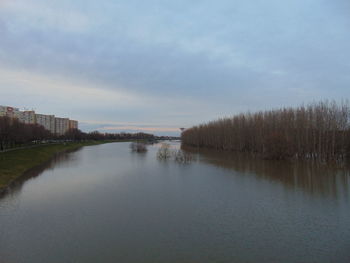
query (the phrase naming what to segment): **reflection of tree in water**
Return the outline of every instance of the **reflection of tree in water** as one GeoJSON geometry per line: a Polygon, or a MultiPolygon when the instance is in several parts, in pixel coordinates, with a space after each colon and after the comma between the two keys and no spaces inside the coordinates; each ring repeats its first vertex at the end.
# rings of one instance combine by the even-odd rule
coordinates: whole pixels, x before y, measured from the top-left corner
{"type": "Polygon", "coordinates": [[[26,172],[20,177],[9,185],[3,192],[0,192],[0,198],[2,198],[9,195],[13,195],[19,192],[22,188],[25,182],[38,176],[44,172],[44,171],[52,169],[58,165],[61,164],[67,165],[76,161],[74,155],[68,153],[72,153],[77,151],[80,149],[72,149],[74,150],[69,150],[56,154],[48,161],[38,166],[31,169],[26,172]]]}
{"type": "Polygon", "coordinates": [[[157,153],[157,159],[160,160],[167,160],[171,159],[178,163],[187,164],[191,163],[192,159],[193,161],[193,156],[190,152],[180,149],[173,147],[169,144],[165,143],[162,143],[157,153]]]}
{"type": "Polygon", "coordinates": [[[198,153],[198,159],[203,162],[212,164],[224,168],[234,170],[243,174],[254,174],[261,178],[282,183],[287,187],[294,188],[299,188],[313,195],[320,195],[326,197],[338,198],[342,196],[349,200],[349,191],[350,167],[342,168],[336,168],[332,166],[328,166],[317,163],[302,161],[295,162],[264,160],[259,159],[247,154],[227,152],[186,147],[182,147],[183,150],[193,153],[198,153]]]}

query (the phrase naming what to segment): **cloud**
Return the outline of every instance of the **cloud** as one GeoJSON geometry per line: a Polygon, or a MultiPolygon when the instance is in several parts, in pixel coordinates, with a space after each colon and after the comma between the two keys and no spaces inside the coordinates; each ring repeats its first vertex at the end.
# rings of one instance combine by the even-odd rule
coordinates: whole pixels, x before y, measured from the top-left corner
{"type": "MultiPolygon", "coordinates": [[[[2,103],[22,108],[34,108],[38,113],[53,114],[60,116],[65,116],[79,120],[82,126],[90,130],[103,127],[110,127],[114,125],[121,125],[125,128],[139,127],[141,125],[151,125],[161,127],[156,131],[176,131],[178,126],[189,125],[194,114],[201,114],[206,110],[209,114],[210,109],[205,109],[203,104],[190,99],[182,98],[163,97],[156,94],[145,94],[133,92],[124,87],[117,88],[115,82],[113,89],[109,88],[97,83],[89,83],[81,79],[72,79],[58,75],[50,75],[24,70],[16,70],[2,66],[0,70],[0,97],[5,98],[13,103],[1,102],[2,103]],[[179,124],[174,124],[170,127],[164,128],[164,126],[174,122],[179,124]]],[[[149,128],[145,127],[142,129],[146,130],[149,128]]],[[[149,131],[153,131],[150,127],[149,131]]]]}
{"type": "Polygon", "coordinates": [[[301,103],[325,98],[334,99],[350,96],[349,84],[350,56],[347,45],[350,41],[348,31],[350,20],[343,8],[349,6],[345,0],[338,0],[330,2],[317,0],[284,2],[272,0],[250,2],[246,1],[185,1],[133,0],[129,1],[59,0],[13,0],[1,2],[0,17],[0,66],[0,99],[8,105],[33,107],[45,112],[70,116],[84,122],[87,129],[118,126],[149,127],[185,127],[202,122],[248,110],[252,111],[283,106],[293,106],[301,103]]]}
{"type": "Polygon", "coordinates": [[[98,129],[98,130],[105,131],[125,131],[125,130],[129,131],[156,132],[175,132],[179,133],[179,128],[163,127],[152,127],[134,126],[106,126],[98,129]]]}
{"type": "Polygon", "coordinates": [[[89,27],[89,18],[81,12],[70,9],[65,9],[60,5],[54,4],[54,2],[49,3],[40,1],[28,1],[12,0],[10,1],[5,1],[1,3],[1,12],[6,14],[8,18],[11,16],[11,20],[15,22],[9,24],[12,30],[19,30],[21,26],[26,25],[27,29],[30,28],[42,30],[57,30],[77,33],[86,32],[89,27]]]}
{"type": "Polygon", "coordinates": [[[5,69],[1,68],[0,71],[0,83],[3,87],[10,86],[16,87],[15,89],[7,90],[5,89],[1,92],[16,94],[24,96],[28,95],[32,97],[45,97],[49,100],[64,103],[68,101],[78,103],[88,104],[95,107],[101,106],[114,105],[124,106],[126,105],[130,106],[140,104],[145,98],[141,98],[124,90],[111,89],[104,89],[88,83],[79,82],[76,80],[65,79],[59,76],[50,76],[33,73],[28,71],[5,69]]]}

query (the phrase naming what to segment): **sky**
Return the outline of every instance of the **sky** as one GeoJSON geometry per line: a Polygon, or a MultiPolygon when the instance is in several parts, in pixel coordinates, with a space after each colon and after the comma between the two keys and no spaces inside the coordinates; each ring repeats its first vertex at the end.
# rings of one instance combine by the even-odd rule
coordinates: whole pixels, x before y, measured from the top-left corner
{"type": "Polygon", "coordinates": [[[217,0],[59,0],[0,0],[0,105],[14,106],[23,109],[35,109],[37,113],[51,114],[78,120],[80,129],[87,131],[98,130],[102,132],[141,131],[163,135],[178,135],[180,127],[188,127],[215,119],[249,111],[255,111],[304,104],[325,99],[338,100],[350,98],[350,0],[217,0]]]}

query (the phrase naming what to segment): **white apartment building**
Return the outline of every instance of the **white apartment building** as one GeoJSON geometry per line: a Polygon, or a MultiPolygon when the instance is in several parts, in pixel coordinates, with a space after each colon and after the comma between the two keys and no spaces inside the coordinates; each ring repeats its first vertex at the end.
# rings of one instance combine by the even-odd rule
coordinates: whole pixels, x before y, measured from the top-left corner
{"type": "Polygon", "coordinates": [[[70,129],[78,129],[78,121],[72,120],[67,119],[69,118],[59,118],[52,115],[36,114],[35,111],[21,111],[17,108],[12,107],[8,106],[4,106],[0,105],[0,117],[6,116],[12,119],[16,118],[21,122],[27,124],[38,124],[42,126],[46,129],[50,131],[52,134],[63,135],[70,129]]]}
{"type": "Polygon", "coordinates": [[[55,117],[55,133],[58,135],[64,135],[69,129],[69,119],[67,118],[61,118],[55,117]]]}
{"type": "Polygon", "coordinates": [[[47,130],[49,130],[53,135],[55,132],[55,116],[53,115],[35,114],[36,122],[38,124],[42,126],[47,130]]]}
{"type": "Polygon", "coordinates": [[[27,124],[35,124],[36,122],[36,116],[35,111],[24,111],[19,113],[19,117],[18,117],[20,122],[27,124]]]}

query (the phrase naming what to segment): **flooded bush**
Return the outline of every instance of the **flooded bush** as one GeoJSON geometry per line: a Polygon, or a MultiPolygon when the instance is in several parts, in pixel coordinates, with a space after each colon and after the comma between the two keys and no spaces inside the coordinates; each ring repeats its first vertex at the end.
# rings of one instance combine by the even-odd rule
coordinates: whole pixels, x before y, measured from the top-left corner
{"type": "Polygon", "coordinates": [[[182,150],[176,149],[172,149],[170,145],[165,143],[163,143],[159,149],[157,153],[157,158],[160,160],[173,160],[179,163],[190,163],[193,159],[193,155],[182,150]]]}
{"type": "Polygon", "coordinates": [[[145,144],[143,143],[138,142],[134,142],[130,144],[130,147],[133,152],[137,152],[141,153],[142,152],[146,152],[147,150],[147,148],[145,144]]]}
{"type": "Polygon", "coordinates": [[[182,150],[176,150],[174,153],[174,160],[179,163],[190,163],[193,159],[193,155],[189,153],[182,150]]]}
{"type": "Polygon", "coordinates": [[[163,143],[162,144],[157,153],[157,158],[161,160],[165,160],[171,158],[172,154],[172,152],[170,148],[171,148],[169,144],[163,143]]]}

